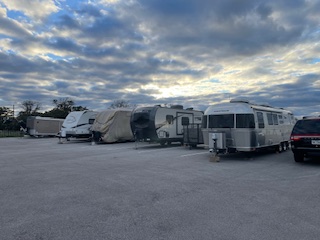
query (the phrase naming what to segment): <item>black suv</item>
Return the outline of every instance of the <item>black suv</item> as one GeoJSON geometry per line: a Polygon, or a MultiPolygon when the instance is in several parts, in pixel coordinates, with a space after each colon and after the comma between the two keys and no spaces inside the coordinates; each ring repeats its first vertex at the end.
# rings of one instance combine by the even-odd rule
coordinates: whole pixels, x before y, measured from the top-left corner
{"type": "Polygon", "coordinates": [[[311,153],[316,153],[316,152],[320,153],[320,117],[308,117],[297,121],[292,131],[291,136],[291,147],[294,154],[294,160],[297,162],[304,162],[304,157],[311,153]]]}

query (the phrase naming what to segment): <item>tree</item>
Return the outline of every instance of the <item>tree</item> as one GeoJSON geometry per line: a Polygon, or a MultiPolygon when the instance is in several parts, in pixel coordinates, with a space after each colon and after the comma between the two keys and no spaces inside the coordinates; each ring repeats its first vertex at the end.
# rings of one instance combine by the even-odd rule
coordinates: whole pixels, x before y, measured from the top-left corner
{"type": "Polygon", "coordinates": [[[62,99],[57,100],[59,99],[54,99],[53,102],[53,104],[57,107],[55,108],[69,113],[70,112],[72,111],[72,108],[75,104],[73,100],[68,98],[60,98],[62,99]]]}
{"type": "Polygon", "coordinates": [[[88,110],[87,107],[77,106],[73,106],[72,109],[72,111],[83,111],[88,110]]]}
{"type": "Polygon", "coordinates": [[[124,108],[133,108],[134,106],[135,105],[130,105],[128,101],[119,99],[120,100],[114,100],[112,104],[109,107],[109,109],[124,108]]]}
{"type": "Polygon", "coordinates": [[[22,102],[21,107],[24,110],[20,112],[19,113],[17,119],[19,121],[26,123],[28,116],[40,116],[41,114],[42,113],[38,112],[41,108],[41,104],[38,102],[30,100],[26,100],[22,102]]]}
{"type": "Polygon", "coordinates": [[[10,109],[6,107],[0,107],[0,129],[7,129],[7,121],[11,118],[13,117],[13,111],[10,109]]]}
{"type": "Polygon", "coordinates": [[[26,115],[34,115],[38,114],[38,112],[41,108],[41,104],[38,102],[30,100],[24,100],[26,101],[22,102],[21,106],[23,110],[22,112],[26,115]]]}
{"type": "Polygon", "coordinates": [[[8,118],[13,117],[13,112],[10,108],[4,107],[0,107],[0,118],[1,120],[4,119],[8,118]]]}
{"type": "Polygon", "coordinates": [[[85,107],[79,106],[75,106],[75,102],[72,99],[68,98],[62,98],[60,99],[55,99],[51,102],[56,106],[52,110],[48,111],[43,114],[44,117],[65,118],[71,111],[80,111],[89,110],[85,107]]]}
{"type": "Polygon", "coordinates": [[[18,130],[20,129],[20,125],[16,119],[15,119],[14,115],[14,111],[9,108],[5,107],[0,107],[0,130],[18,130]]]}

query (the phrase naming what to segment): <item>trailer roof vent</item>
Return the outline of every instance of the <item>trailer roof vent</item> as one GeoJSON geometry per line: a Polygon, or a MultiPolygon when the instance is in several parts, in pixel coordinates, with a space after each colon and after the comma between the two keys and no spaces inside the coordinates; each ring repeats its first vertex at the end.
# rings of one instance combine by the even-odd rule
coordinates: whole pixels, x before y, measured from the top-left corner
{"type": "Polygon", "coordinates": [[[195,108],[191,107],[190,108],[186,108],[186,110],[193,110],[195,108]]]}
{"type": "Polygon", "coordinates": [[[259,105],[262,105],[260,106],[269,107],[273,107],[269,104],[267,103],[263,103],[259,105]]]}
{"type": "Polygon", "coordinates": [[[247,99],[243,98],[234,98],[236,99],[232,99],[231,98],[230,103],[249,103],[251,102],[247,99]]]}
{"type": "Polygon", "coordinates": [[[183,105],[172,105],[171,108],[176,109],[183,109],[183,105]]]}

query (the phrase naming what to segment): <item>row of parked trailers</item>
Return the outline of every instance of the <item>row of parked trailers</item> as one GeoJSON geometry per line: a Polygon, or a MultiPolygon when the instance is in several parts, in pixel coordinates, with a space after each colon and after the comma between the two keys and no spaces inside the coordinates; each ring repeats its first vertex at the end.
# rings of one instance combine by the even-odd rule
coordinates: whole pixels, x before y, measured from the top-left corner
{"type": "Polygon", "coordinates": [[[173,142],[179,142],[186,144],[191,148],[201,144],[210,148],[214,146],[218,152],[235,152],[239,151],[248,152],[268,147],[274,147],[281,151],[289,147],[289,139],[295,120],[292,112],[281,108],[275,108],[267,105],[255,104],[245,100],[238,99],[225,103],[209,106],[205,112],[195,110],[191,108],[185,109],[180,105],[176,105],[171,107],[154,106],[137,108],[133,110],[125,109],[111,109],[101,112],[87,111],[71,112],[63,121],[53,118],[49,125],[49,118],[34,117],[29,119],[27,125],[30,135],[49,135],[48,130],[49,126],[55,129],[52,135],[57,136],[61,139],[82,138],[91,138],[96,142],[107,142],[142,141],[157,142],[163,145],[169,145],[173,142]],[[37,126],[47,125],[46,131],[42,132],[44,128],[38,129],[37,126]]]}

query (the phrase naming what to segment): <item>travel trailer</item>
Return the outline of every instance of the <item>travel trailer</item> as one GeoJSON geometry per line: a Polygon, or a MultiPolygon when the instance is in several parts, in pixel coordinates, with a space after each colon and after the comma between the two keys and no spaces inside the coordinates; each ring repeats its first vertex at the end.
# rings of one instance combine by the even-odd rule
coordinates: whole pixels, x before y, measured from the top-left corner
{"type": "Polygon", "coordinates": [[[183,109],[183,106],[179,105],[174,105],[170,107],[162,107],[157,105],[152,107],[144,107],[138,108],[134,110],[131,116],[131,128],[136,140],[141,141],[159,142],[162,145],[168,144],[169,145],[173,142],[179,142],[183,143],[183,126],[193,124],[201,123],[203,114],[203,112],[191,109],[183,109]]]}
{"type": "Polygon", "coordinates": [[[230,103],[223,103],[211,106],[207,108],[204,114],[202,128],[204,140],[204,144],[211,149],[213,148],[212,143],[216,142],[218,146],[216,147],[217,152],[227,153],[228,152],[235,152],[239,151],[244,152],[250,152],[258,150],[262,148],[272,147],[280,152],[287,149],[289,145],[291,132],[295,122],[294,116],[290,111],[279,108],[275,108],[265,104],[261,105],[255,104],[243,99],[235,99],[230,101],[230,103]]]}
{"type": "Polygon", "coordinates": [[[54,136],[58,135],[64,119],[60,119],[47,117],[31,116],[30,115],[27,119],[27,125],[26,123],[27,133],[31,136],[37,136],[35,137],[44,136],[54,136]]]}
{"type": "Polygon", "coordinates": [[[120,109],[109,109],[98,113],[93,124],[91,128],[92,132],[93,140],[96,142],[100,142],[111,143],[118,142],[133,141],[133,135],[131,129],[130,123],[130,119],[132,111],[132,109],[118,108],[120,109]]]}
{"type": "Polygon", "coordinates": [[[63,123],[60,131],[59,138],[61,141],[61,138],[65,138],[69,141],[71,137],[76,138],[90,138],[92,134],[90,129],[93,123],[98,112],[87,110],[83,111],[74,111],[69,113],[63,123]]]}

